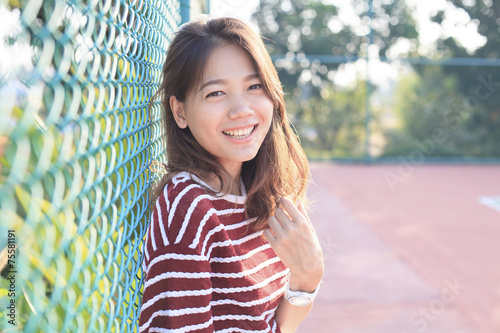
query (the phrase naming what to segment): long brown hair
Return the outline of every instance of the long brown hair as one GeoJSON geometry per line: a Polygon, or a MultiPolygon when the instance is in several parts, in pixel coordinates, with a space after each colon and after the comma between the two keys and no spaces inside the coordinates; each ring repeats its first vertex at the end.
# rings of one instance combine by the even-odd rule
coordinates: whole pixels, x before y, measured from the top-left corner
{"type": "Polygon", "coordinates": [[[167,173],[157,186],[152,199],[156,200],[167,182],[180,172],[186,171],[202,179],[214,175],[219,179],[222,189],[227,189],[225,182],[230,179],[229,175],[216,158],[202,147],[195,139],[188,128],[182,129],[175,122],[169,102],[170,96],[175,96],[179,101],[184,102],[189,91],[198,88],[211,53],[218,47],[229,44],[241,47],[251,58],[258,72],[264,88],[274,105],[272,124],[256,157],[242,164],[241,176],[247,191],[245,210],[248,217],[257,217],[252,229],[259,230],[267,228],[267,220],[273,213],[281,196],[289,196],[293,201],[304,200],[309,172],[308,161],[296,135],[293,131],[286,114],[282,86],[270,57],[261,39],[249,26],[239,19],[226,17],[211,20],[204,16],[199,19],[182,25],[176,33],[169,47],[166,60],[162,72],[162,82],[160,88],[151,101],[151,107],[158,97],[165,113],[164,123],[166,136],[167,158],[167,173]]]}

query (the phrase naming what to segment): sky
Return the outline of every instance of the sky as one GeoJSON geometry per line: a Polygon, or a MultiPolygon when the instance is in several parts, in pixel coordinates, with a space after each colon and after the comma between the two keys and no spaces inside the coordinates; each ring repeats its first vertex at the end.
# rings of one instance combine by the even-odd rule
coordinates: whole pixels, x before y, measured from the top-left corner
{"type": "Polygon", "coordinates": [[[227,16],[235,16],[251,24],[254,28],[254,29],[258,30],[257,26],[251,22],[251,16],[255,11],[259,4],[260,0],[210,0],[210,15],[214,17],[227,16]]]}

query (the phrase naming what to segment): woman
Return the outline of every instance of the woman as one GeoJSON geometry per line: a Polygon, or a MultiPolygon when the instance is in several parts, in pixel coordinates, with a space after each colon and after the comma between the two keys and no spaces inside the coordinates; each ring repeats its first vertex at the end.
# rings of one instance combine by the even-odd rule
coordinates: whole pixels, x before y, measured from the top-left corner
{"type": "Polygon", "coordinates": [[[310,311],[321,282],[324,269],[322,252],[316,234],[303,206],[308,174],[308,162],[290,126],[285,110],[282,88],[275,69],[260,37],[245,22],[232,18],[208,19],[204,17],[180,27],[169,48],[163,71],[163,80],[157,95],[165,112],[168,172],[161,185],[145,241],[143,266],[146,274],[140,320],[140,332],[293,332],[310,311]]]}

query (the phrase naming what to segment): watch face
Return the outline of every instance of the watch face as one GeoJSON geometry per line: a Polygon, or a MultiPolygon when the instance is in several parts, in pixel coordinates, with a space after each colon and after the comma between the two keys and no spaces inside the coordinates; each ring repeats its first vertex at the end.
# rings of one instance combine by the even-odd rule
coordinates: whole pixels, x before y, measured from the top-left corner
{"type": "Polygon", "coordinates": [[[290,297],[288,301],[292,304],[298,306],[305,306],[310,304],[311,302],[311,300],[305,297],[300,297],[300,296],[298,297],[290,297]]]}

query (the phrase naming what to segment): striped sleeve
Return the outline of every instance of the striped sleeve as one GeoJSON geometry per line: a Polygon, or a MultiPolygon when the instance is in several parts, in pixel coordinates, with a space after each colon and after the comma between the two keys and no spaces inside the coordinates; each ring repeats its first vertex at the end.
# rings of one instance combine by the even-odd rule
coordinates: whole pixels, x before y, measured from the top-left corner
{"type": "Polygon", "coordinates": [[[210,263],[196,251],[181,244],[170,244],[154,252],[147,269],[140,319],[140,332],[213,332],[213,321],[210,305],[212,290],[212,286],[210,278],[210,263]]]}
{"type": "Polygon", "coordinates": [[[212,207],[207,200],[200,200],[205,197],[203,190],[198,186],[189,182],[182,182],[178,184],[169,183],[158,199],[151,217],[151,223],[145,239],[145,247],[144,268],[146,273],[139,325],[139,332],[214,332],[212,309],[210,304],[212,297],[211,267],[208,257],[202,254],[200,241],[204,242],[209,229],[219,222],[213,220],[217,216],[208,212],[212,207]]]}

